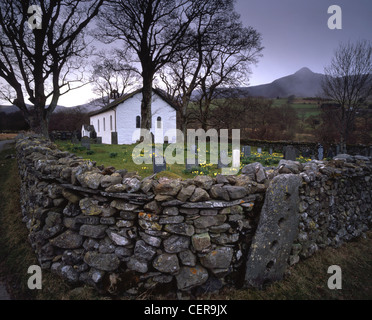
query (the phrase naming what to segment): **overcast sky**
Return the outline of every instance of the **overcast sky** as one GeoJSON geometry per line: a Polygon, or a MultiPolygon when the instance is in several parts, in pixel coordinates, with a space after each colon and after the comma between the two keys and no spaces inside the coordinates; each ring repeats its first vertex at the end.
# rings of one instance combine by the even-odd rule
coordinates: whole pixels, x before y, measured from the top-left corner
{"type": "MultiPolygon", "coordinates": [[[[330,61],[340,42],[354,41],[360,39],[372,40],[372,0],[236,0],[236,10],[240,15],[244,25],[253,27],[262,34],[264,47],[263,56],[256,66],[252,66],[252,74],[250,78],[250,85],[269,83],[278,78],[291,74],[304,67],[308,67],[314,72],[323,73],[323,69],[330,61]],[[330,5],[339,5],[342,10],[342,30],[329,30],[328,25],[328,19],[332,16],[327,12],[330,5]]],[[[71,93],[60,99],[59,105],[70,106],[87,102],[93,95],[88,87],[78,92],[71,93]]]]}

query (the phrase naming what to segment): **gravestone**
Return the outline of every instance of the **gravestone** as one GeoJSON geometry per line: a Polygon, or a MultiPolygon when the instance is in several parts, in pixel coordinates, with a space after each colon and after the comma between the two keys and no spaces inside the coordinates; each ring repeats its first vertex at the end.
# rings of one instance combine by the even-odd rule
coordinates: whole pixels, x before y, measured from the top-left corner
{"type": "Polygon", "coordinates": [[[257,152],[258,154],[262,154],[262,148],[257,148],[257,152]]]}
{"type": "Polygon", "coordinates": [[[97,145],[98,144],[102,144],[102,137],[97,137],[96,140],[97,145]]]}
{"type": "Polygon", "coordinates": [[[284,154],[284,158],[285,160],[289,160],[296,161],[296,149],[291,145],[289,145],[285,147],[284,154]]]}
{"type": "Polygon", "coordinates": [[[273,154],[273,150],[270,146],[269,150],[269,154],[272,155],[273,154]]]}
{"type": "Polygon", "coordinates": [[[118,144],[118,136],[117,132],[111,132],[111,144],[116,145],[118,144]]]}
{"type": "Polygon", "coordinates": [[[234,149],[232,153],[232,167],[235,168],[239,168],[240,170],[240,150],[238,149],[234,149]]]}
{"type": "Polygon", "coordinates": [[[153,159],[152,157],[153,163],[153,172],[154,174],[159,173],[166,170],[166,162],[164,157],[163,156],[162,150],[160,150],[156,148],[154,148],[153,151],[153,159]]]}
{"type": "Polygon", "coordinates": [[[340,154],[340,146],[338,143],[336,146],[336,155],[340,154]]]}
{"type": "Polygon", "coordinates": [[[324,156],[324,149],[322,145],[320,143],[318,146],[318,160],[323,160],[324,156]]]}
{"type": "Polygon", "coordinates": [[[308,148],[306,148],[306,150],[302,152],[302,156],[305,158],[309,158],[311,156],[310,153],[310,149],[308,148]]]}
{"type": "Polygon", "coordinates": [[[335,156],[331,147],[328,149],[327,158],[331,158],[331,159],[335,156]]]}
{"type": "Polygon", "coordinates": [[[197,163],[196,159],[192,158],[187,158],[186,161],[186,165],[185,163],[186,170],[191,170],[192,168],[196,168],[200,166],[197,163]]]}
{"type": "Polygon", "coordinates": [[[250,157],[251,155],[251,147],[249,146],[243,146],[242,148],[243,156],[246,157],[250,157]]]}
{"type": "Polygon", "coordinates": [[[72,136],[71,143],[76,144],[80,143],[79,142],[76,132],[74,132],[72,136]]]}
{"type": "Polygon", "coordinates": [[[84,136],[83,138],[82,136],[81,142],[81,146],[87,148],[85,149],[90,150],[90,138],[86,136],[84,136]]]}
{"type": "Polygon", "coordinates": [[[229,167],[228,166],[228,162],[229,162],[227,157],[228,157],[227,151],[225,150],[221,150],[219,159],[218,160],[218,169],[225,168],[229,167]]]}

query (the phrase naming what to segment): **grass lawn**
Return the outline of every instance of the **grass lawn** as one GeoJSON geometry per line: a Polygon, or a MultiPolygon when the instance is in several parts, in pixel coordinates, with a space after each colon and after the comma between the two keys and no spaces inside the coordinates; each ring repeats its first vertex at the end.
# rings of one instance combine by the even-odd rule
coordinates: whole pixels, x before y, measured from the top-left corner
{"type": "MultiPolygon", "coordinates": [[[[106,167],[112,166],[118,169],[125,169],[129,172],[138,172],[138,174],[144,178],[153,174],[153,170],[152,165],[145,164],[139,165],[135,164],[132,157],[132,152],[136,145],[119,145],[91,144],[90,151],[78,144],[73,144],[67,141],[56,141],[56,143],[61,150],[68,151],[73,153],[85,159],[96,161],[97,165],[103,165],[106,167]]],[[[218,169],[216,164],[210,164],[210,149],[207,143],[207,153],[206,151],[207,162],[190,171],[185,171],[185,164],[175,164],[167,165],[167,170],[157,176],[167,176],[171,178],[191,178],[197,175],[204,175],[215,176],[221,172],[221,169],[218,169]]],[[[241,162],[240,169],[244,167],[247,164],[255,162],[259,162],[266,166],[276,166],[282,158],[282,154],[276,153],[271,155],[266,152],[259,154],[256,147],[252,147],[252,153],[251,157],[243,158],[241,153],[241,162]]],[[[301,157],[297,159],[301,162],[304,162],[308,160],[301,157]]],[[[231,157],[231,152],[229,152],[229,156],[231,157]]],[[[166,144],[163,148],[167,148],[166,144]]],[[[185,153],[184,157],[186,157],[186,149],[185,153]]]]}

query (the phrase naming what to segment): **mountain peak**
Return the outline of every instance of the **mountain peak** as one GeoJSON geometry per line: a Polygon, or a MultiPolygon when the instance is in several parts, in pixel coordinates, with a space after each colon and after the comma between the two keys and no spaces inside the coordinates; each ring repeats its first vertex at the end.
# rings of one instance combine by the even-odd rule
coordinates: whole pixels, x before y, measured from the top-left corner
{"type": "Polygon", "coordinates": [[[299,75],[297,74],[310,74],[314,73],[309,69],[310,68],[304,67],[302,68],[295,73],[295,74],[299,75]]]}

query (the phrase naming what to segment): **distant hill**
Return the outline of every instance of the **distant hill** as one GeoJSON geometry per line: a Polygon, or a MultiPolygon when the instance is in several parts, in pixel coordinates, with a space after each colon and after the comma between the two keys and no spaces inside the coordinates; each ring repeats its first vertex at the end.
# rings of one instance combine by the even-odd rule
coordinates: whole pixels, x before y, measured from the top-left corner
{"type": "Polygon", "coordinates": [[[289,96],[294,95],[297,97],[314,97],[320,95],[321,91],[321,83],[325,76],[322,74],[312,72],[309,68],[304,67],[295,73],[291,75],[280,78],[276,80],[271,83],[262,85],[240,88],[238,89],[243,93],[252,96],[260,96],[268,98],[276,98],[278,97],[285,98],[289,96]]]}
{"type": "MultiPolygon", "coordinates": [[[[81,105],[73,107],[68,107],[57,105],[57,106],[54,112],[68,111],[69,110],[76,108],[80,108],[83,112],[87,113],[95,111],[101,109],[102,105],[99,104],[100,99],[96,99],[91,102],[81,105]]],[[[16,106],[12,105],[0,105],[0,113],[3,112],[7,114],[15,112],[20,111],[16,106]]]]}

